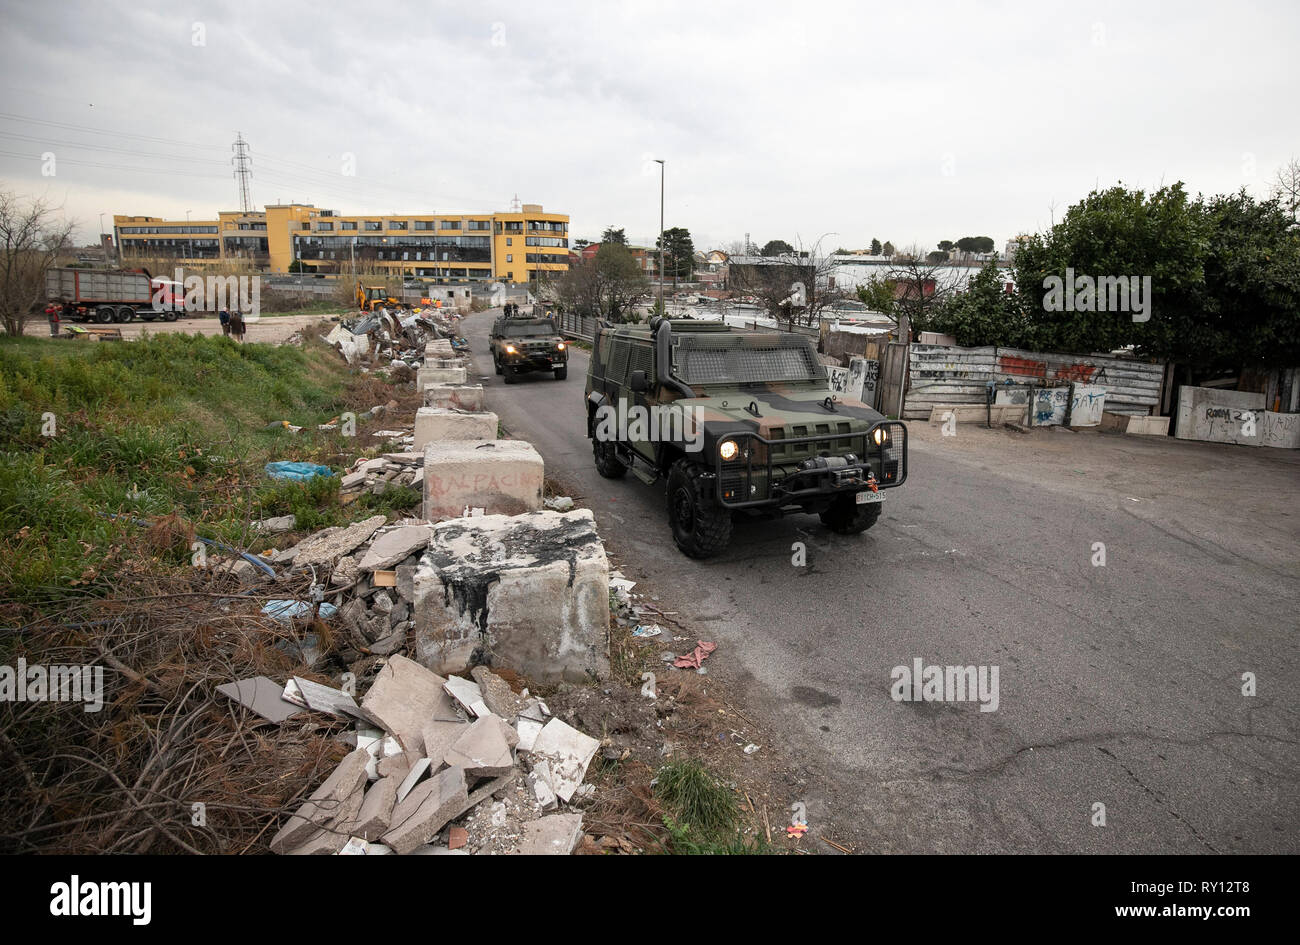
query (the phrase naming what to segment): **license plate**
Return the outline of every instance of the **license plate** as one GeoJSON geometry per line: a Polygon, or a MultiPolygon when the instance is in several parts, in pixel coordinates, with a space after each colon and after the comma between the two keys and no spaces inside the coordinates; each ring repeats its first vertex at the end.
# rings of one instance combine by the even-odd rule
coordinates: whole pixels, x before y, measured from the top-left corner
{"type": "Polygon", "coordinates": [[[855,493],[855,500],[856,504],[865,504],[880,503],[885,500],[885,494],[882,492],[874,492],[866,490],[855,493]]]}

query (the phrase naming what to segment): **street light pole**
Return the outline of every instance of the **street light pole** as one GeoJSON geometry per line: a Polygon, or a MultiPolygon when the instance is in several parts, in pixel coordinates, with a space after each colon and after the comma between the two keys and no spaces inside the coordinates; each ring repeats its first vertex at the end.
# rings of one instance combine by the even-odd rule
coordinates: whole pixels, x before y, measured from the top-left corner
{"type": "Polygon", "coordinates": [[[659,287],[658,291],[659,313],[661,317],[666,317],[666,311],[664,307],[663,296],[664,268],[664,187],[665,161],[661,159],[655,159],[661,166],[661,204],[659,244],[659,287]]]}

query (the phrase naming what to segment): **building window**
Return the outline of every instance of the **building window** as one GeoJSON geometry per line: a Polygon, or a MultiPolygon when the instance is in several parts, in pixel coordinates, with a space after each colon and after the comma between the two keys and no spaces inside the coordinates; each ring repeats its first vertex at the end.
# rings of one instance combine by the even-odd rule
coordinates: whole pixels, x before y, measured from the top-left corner
{"type": "Polygon", "coordinates": [[[508,237],[507,236],[506,243],[507,247],[512,245],[512,238],[508,237]]]}
{"type": "Polygon", "coordinates": [[[382,230],[382,221],[364,221],[364,229],[368,231],[377,231],[382,230]]]}
{"type": "Polygon", "coordinates": [[[513,261],[512,254],[507,254],[506,258],[506,262],[508,263],[512,263],[513,261]]]}
{"type": "Polygon", "coordinates": [[[407,221],[390,221],[389,228],[393,230],[407,230],[407,221]]]}
{"type": "Polygon", "coordinates": [[[466,229],[471,230],[489,230],[491,226],[490,221],[484,220],[469,220],[466,225],[466,229]]]}
{"type": "Polygon", "coordinates": [[[357,230],[357,223],[350,221],[340,221],[339,230],[357,230]]]}
{"type": "Polygon", "coordinates": [[[317,231],[330,231],[334,228],[332,223],[319,222],[317,225],[317,231]]]}
{"type": "Polygon", "coordinates": [[[460,230],[461,224],[459,220],[444,220],[439,223],[440,229],[447,230],[460,230]]]}

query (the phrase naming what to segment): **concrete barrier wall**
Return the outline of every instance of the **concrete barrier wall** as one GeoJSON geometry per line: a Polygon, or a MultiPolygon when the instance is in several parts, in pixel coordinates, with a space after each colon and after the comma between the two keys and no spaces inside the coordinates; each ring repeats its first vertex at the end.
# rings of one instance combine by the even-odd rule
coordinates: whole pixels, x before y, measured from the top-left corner
{"type": "Polygon", "coordinates": [[[1178,407],[1174,434],[1177,438],[1254,446],[1260,446],[1263,439],[1265,394],[1187,386],[1179,386],[1178,407]]]}
{"type": "Polygon", "coordinates": [[[1279,413],[1265,410],[1261,445],[1278,448],[1300,449],[1300,413],[1279,413]]]}

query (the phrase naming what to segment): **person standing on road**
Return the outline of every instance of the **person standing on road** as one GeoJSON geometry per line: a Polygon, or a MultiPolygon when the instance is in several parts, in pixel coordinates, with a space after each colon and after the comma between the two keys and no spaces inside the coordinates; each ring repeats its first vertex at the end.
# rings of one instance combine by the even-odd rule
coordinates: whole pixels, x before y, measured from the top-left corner
{"type": "Polygon", "coordinates": [[[227,309],[222,309],[219,313],[219,321],[223,335],[228,337],[231,333],[230,329],[231,315],[227,309]]]}

